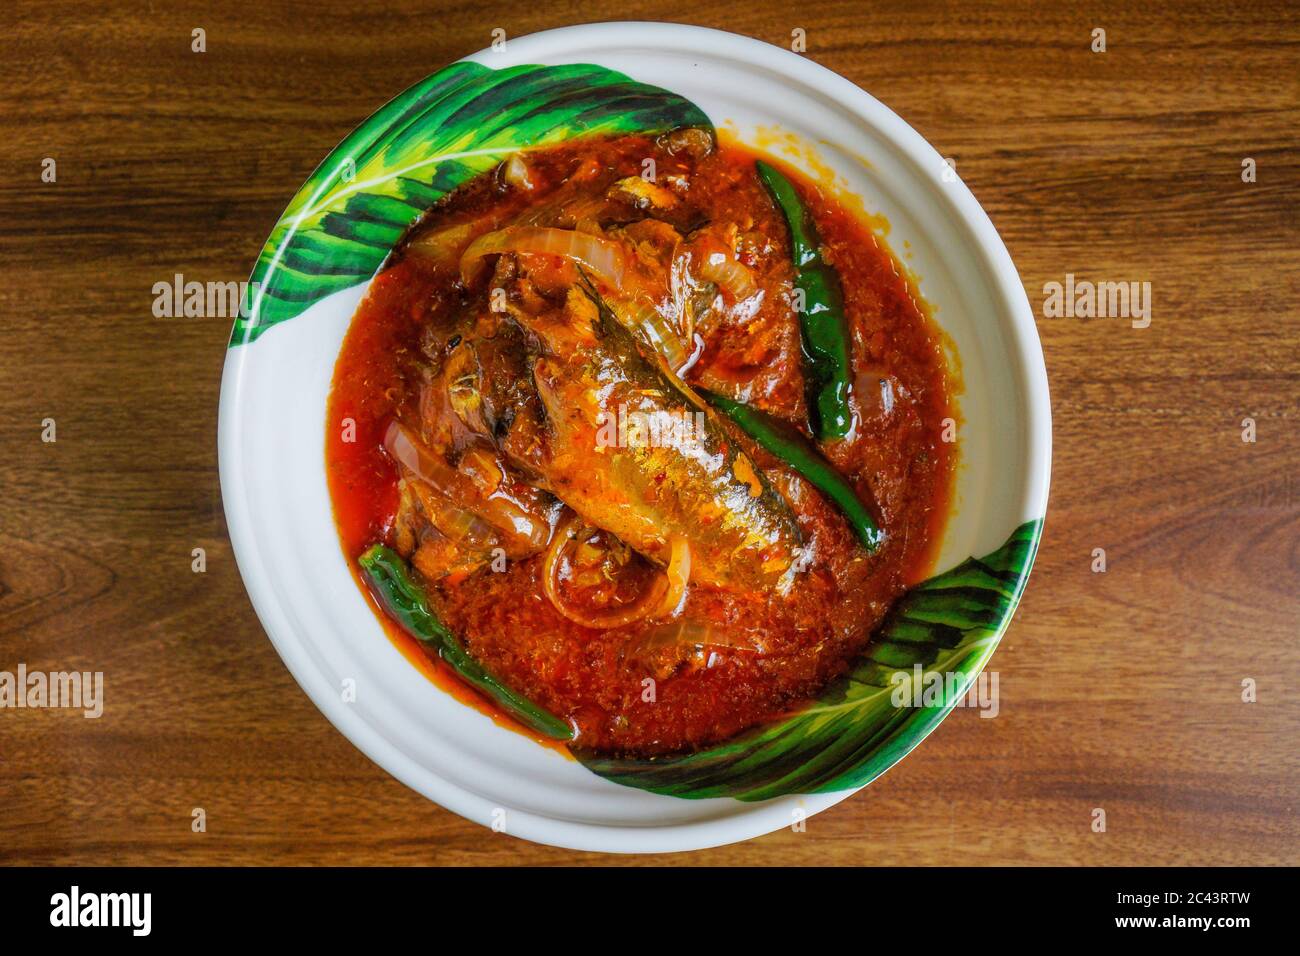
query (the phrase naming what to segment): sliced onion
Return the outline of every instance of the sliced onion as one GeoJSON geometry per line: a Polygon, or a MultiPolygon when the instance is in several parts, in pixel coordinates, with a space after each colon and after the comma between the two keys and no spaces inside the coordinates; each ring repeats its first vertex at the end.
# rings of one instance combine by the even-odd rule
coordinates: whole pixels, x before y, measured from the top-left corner
{"type": "Polygon", "coordinates": [[[611,309],[624,327],[643,338],[648,345],[663,358],[671,370],[679,369],[688,357],[681,338],[671,321],[655,306],[643,298],[631,300],[613,300],[609,302],[611,309]]]}
{"type": "Polygon", "coordinates": [[[592,273],[614,288],[621,288],[624,272],[623,250],[612,241],[586,233],[567,229],[533,226],[512,226],[480,236],[472,242],[462,255],[460,264],[462,279],[467,285],[472,283],[482,271],[482,258],[489,255],[505,253],[543,254],[563,257],[579,263],[592,273]]]}
{"type": "MultiPolygon", "coordinates": [[[[591,629],[609,629],[632,623],[657,612],[663,606],[665,593],[672,589],[664,576],[658,576],[633,603],[617,610],[602,614],[583,611],[567,604],[560,592],[559,579],[563,556],[582,521],[578,515],[571,513],[558,526],[547,549],[543,564],[542,577],[544,592],[557,611],[568,620],[591,629]]],[[[689,552],[687,552],[687,569],[689,573],[689,552]]]]}
{"type": "Polygon", "coordinates": [[[471,551],[484,552],[499,544],[498,536],[492,527],[472,513],[455,505],[423,482],[410,482],[413,492],[418,498],[430,522],[440,533],[454,544],[471,551]]]}
{"type": "Polygon", "coordinates": [[[406,250],[411,256],[439,267],[454,266],[471,240],[493,226],[493,221],[486,217],[481,219],[449,226],[433,231],[426,231],[419,234],[407,245],[406,250]]]}
{"type": "Polygon", "coordinates": [[[665,574],[668,587],[663,599],[656,612],[656,616],[672,616],[680,612],[685,599],[691,572],[691,552],[688,540],[683,535],[672,538],[670,559],[665,574]]]}
{"type": "Polygon", "coordinates": [[[729,253],[716,251],[704,255],[700,268],[701,277],[716,284],[736,301],[747,299],[757,291],[757,285],[750,270],[729,253]]]}
{"type": "Polygon", "coordinates": [[[630,641],[624,652],[634,656],[667,647],[679,646],[700,649],[714,647],[740,651],[761,655],[767,653],[767,646],[762,642],[745,633],[738,634],[726,631],[708,621],[702,621],[691,618],[684,618],[650,628],[630,641]]]}
{"type": "Polygon", "coordinates": [[[386,430],[383,446],[394,459],[453,503],[475,514],[507,537],[507,544],[518,553],[534,553],[546,545],[550,529],[546,516],[531,513],[513,498],[498,491],[486,494],[478,484],[451,467],[442,457],[433,453],[404,426],[394,420],[386,430]]]}
{"type": "Polygon", "coordinates": [[[430,495],[430,501],[437,501],[440,506],[430,511],[430,521],[442,534],[455,543],[477,550],[489,550],[495,544],[492,529],[486,523],[469,512],[446,503],[444,499],[430,495]]]}
{"type": "Polygon", "coordinates": [[[441,471],[448,466],[440,462],[412,436],[409,430],[394,419],[389,425],[384,436],[383,447],[395,460],[443,493],[450,491],[449,483],[441,480],[444,476],[441,471]]]}
{"type": "Polygon", "coordinates": [[[519,153],[515,153],[505,162],[502,175],[505,182],[512,186],[530,191],[534,188],[529,173],[528,166],[519,153]]]}
{"type": "Polygon", "coordinates": [[[504,473],[494,455],[482,447],[475,447],[466,451],[461,459],[459,473],[467,475],[486,499],[497,492],[504,480],[504,473]]]}

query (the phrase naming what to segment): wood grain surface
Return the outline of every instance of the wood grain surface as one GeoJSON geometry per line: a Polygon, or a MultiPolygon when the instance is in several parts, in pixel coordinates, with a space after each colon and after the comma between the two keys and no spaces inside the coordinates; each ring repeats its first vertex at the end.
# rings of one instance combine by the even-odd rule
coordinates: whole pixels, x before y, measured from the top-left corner
{"type": "Polygon", "coordinates": [[[318,161],[375,107],[422,76],[489,43],[497,26],[514,36],[589,19],[663,19],[726,28],[784,46],[804,28],[809,56],[875,94],[950,158],[1005,239],[1037,312],[1045,283],[1066,277],[1152,283],[1152,324],[1136,330],[1124,319],[1040,319],[1055,420],[1052,495],[1039,559],[1018,616],[991,664],[1000,673],[1001,713],[993,720],[959,709],[916,752],[863,792],[809,821],[807,828],[673,859],[674,864],[1298,864],[1300,527],[1300,227],[1299,223],[1300,7],[1279,1],[1241,4],[804,2],[579,4],[282,2],[85,4],[19,0],[0,34],[0,311],[0,669],[104,671],[107,709],[99,721],[61,710],[0,710],[0,863],[367,863],[528,864],[657,862],[560,851],[493,834],[429,803],[371,763],[325,720],[293,681],[259,626],[233,561],[220,503],[215,434],[228,319],[154,319],[152,284],[172,278],[243,280],[277,215],[318,161]],[[192,808],[207,810],[207,833],[191,833],[192,808]],[[207,573],[190,571],[194,547],[207,549],[207,573]],[[190,52],[193,28],[206,29],[207,52],[190,52]],[[45,157],[57,159],[57,183],[40,180],[45,157]],[[1092,572],[1093,548],[1106,549],[1108,571],[1092,572]],[[57,443],[40,440],[44,418],[56,420],[57,443]],[[1257,182],[1242,182],[1242,159],[1256,160],[1257,182]],[[1258,702],[1242,702],[1243,679],[1257,682],[1258,702]],[[1092,832],[1094,807],[1107,811],[1106,833],[1092,832]],[[1106,29],[1107,52],[1090,50],[1096,27],[1106,29]],[[1256,420],[1257,441],[1241,440],[1245,417],[1256,420]]]}

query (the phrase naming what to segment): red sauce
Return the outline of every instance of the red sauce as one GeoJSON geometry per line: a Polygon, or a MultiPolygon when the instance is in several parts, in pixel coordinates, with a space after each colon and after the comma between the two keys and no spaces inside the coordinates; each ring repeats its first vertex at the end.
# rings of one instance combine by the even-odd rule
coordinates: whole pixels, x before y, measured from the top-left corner
{"type": "MultiPolygon", "coordinates": [[[[815,561],[788,596],[691,587],[684,613],[714,626],[718,633],[742,632],[763,649],[708,646],[673,661],[646,664],[628,653],[638,628],[586,629],[560,616],[542,593],[540,555],[510,562],[503,572],[481,569],[460,580],[427,581],[431,602],[444,621],[462,635],[471,653],[510,685],[579,727],[578,745],[609,752],[666,753],[702,747],[795,708],[840,673],[864,648],[892,602],[928,571],[948,511],[953,465],[952,446],[940,440],[953,389],[941,339],[898,264],[869,228],[812,182],[778,162],[798,187],[816,219],[825,256],[841,275],[851,327],[856,423],[852,436],[822,449],[874,507],[888,538],[877,554],[867,557],[836,510],[809,486],[782,485],[805,541],[814,542],[815,561]],[[653,679],[654,701],[646,700],[646,677],[653,679]]],[[[636,176],[646,155],[656,158],[660,177],[689,175],[688,203],[711,219],[739,225],[738,255],[766,292],[758,311],[742,317],[729,311],[704,332],[705,346],[686,380],[729,392],[795,423],[807,420],[800,375],[797,320],[776,291],[792,277],[786,228],[753,172],[754,155],[734,145],[688,160],[643,137],[567,145],[528,156],[539,203],[581,164],[595,164],[636,176]]],[[[400,255],[376,279],[353,320],[336,365],[327,418],[326,470],[342,547],[351,560],[376,540],[392,544],[399,471],[381,447],[386,422],[411,402],[410,368],[431,328],[446,322],[452,293],[447,275],[400,255]]],[[[495,208],[508,218],[526,203],[484,178],[431,212],[416,234],[495,208]]],[[[386,621],[391,636],[440,686],[509,724],[514,724],[428,658],[423,646],[386,621]]],[[[769,476],[781,471],[780,464],[757,448],[747,450],[769,476]]]]}

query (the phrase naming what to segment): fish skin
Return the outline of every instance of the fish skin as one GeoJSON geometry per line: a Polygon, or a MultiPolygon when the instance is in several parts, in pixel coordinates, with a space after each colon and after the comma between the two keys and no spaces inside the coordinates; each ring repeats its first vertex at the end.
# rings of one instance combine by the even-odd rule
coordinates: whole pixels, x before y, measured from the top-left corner
{"type": "MultiPolygon", "coordinates": [[[[545,354],[533,361],[533,379],[545,413],[546,452],[536,464],[548,489],[592,525],[616,535],[629,546],[662,565],[668,562],[673,537],[682,536],[691,544],[691,580],[726,587],[788,591],[798,564],[800,533],[788,505],[716,419],[716,414],[676,378],[643,356],[631,334],[603,312],[591,331],[541,319],[524,319],[545,346],[545,354]],[[601,446],[597,438],[609,415],[619,415],[621,405],[625,421],[634,413],[693,423],[688,440],[658,443],[657,447],[601,446]]],[[[606,438],[617,430],[607,425],[606,438]]]]}

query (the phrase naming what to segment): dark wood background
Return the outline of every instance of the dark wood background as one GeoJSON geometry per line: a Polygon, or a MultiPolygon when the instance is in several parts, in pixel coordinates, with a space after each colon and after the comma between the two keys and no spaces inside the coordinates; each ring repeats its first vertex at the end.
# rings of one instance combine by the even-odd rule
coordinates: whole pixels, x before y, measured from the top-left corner
{"type": "Polygon", "coordinates": [[[1003,702],[997,720],[959,710],[915,753],[866,790],[792,832],[676,859],[677,863],[881,863],[1232,864],[1300,862],[1296,811],[1300,489],[1298,444],[1300,13],[1294,4],[1000,3],[757,1],[712,8],[681,2],[523,4],[407,1],[384,10],[344,0],[234,5],[18,2],[0,34],[0,437],[0,669],[105,671],[107,712],[97,721],[60,711],[0,710],[0,863],[607,863],[619,860],[540,847],[477,828],[391,780],[333,729],[297,687],[258,625],[233,562],[220,503],[214,439],[228,319],[154,319],[151,287],[178,272],[197,280],[243,280],[278,213],[322,156],[379,104],[427,73],[487,45],[496,26],[515,36],[590,18],[676,20],[732,29],[780,45],[805,28],[808,56],[851,79],[897,111],[957,167],[1001,231],[1037,310],[1045,283],[1065,277],[1152,282],[1153,323],[1142,331],[1121,320],[1040,319],[1056,421],[1052,497],[1039,560],[1019,614],[995,659],[1003,702]],[[57,183],[40,182],[42,158],[57,159],[57,183]],[[190,572],[193,547],[207,549],[207,573],[190,572]],[[207,53],[190,52],[193,27],[207,30],[207,53]],[[206,809],[208,832],[191,833],[192,808],[206,809]],[[1107,53],[1090,52],[1093,28],[1107,30],[1107,53]],[[57,420],[57,443],[40,441],[43,418],[57,420]],[[1257,681],[1258,702],[1242,703],[1242,679],[1257,681]],[[1107,573],[1092,573],[1092,549],[1106,549],[1107,573]],[[1257,160],[1258,182],[1241,182],[1245,157],[1257,160]],[[1255,444],[1240,438],[1246,416],[1258,422],[1255,444]],[[1091,832],[1096,807],[1107,811],[1107,833],[1091,832]]]}

